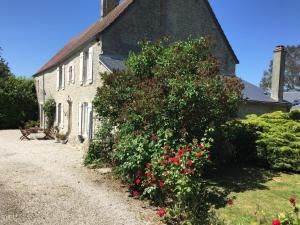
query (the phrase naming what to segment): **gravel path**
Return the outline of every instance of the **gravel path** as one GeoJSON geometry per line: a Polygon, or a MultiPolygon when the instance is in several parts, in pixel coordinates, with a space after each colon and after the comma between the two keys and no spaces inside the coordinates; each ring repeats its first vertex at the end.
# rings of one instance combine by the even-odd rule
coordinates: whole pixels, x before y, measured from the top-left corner
{"type": "Polygon", "coordinates": [[[83,153],[67,145],[57,144],[52,141],[40,141],[36,140],[28,141],[19,141],[19,131],[13,130],[8,131],[0,131],[0,225],[29,224],[45,224],[50,225],[55,224],[84,224],[91,225],[95,224],[104,225],[153,225],[159,223],[154,211],[149,208],[145,209],[141,207],[145,204],[140,201],[129,198],[125,187],[122,187],[118,182],[103,176],[92,170],[88,170],[82,166],[82,159],[83,153]]]}

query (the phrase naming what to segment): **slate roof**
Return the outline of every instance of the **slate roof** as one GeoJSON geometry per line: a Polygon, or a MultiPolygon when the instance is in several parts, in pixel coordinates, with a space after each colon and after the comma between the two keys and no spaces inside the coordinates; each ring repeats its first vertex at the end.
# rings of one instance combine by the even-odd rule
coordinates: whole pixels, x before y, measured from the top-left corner
{"type": "Polygon", "coordinates": [[[276,101],[270,97],[270,95],[264,91],[264,90],[257,86],[244,80],[241,81],[243,82],[245,87],[242,94],[243,94],[244,98],[247,100],[259,102],[264,102],[275,103],[276,101]]]}
{"type": "Polygon", "coordinates": [[[74,52],[84,44],[96,37],[98,34],[102,32],[107,28],[134,2],[134,0],[125,0],[119,5],[115,8],[106,16],[102,19],[98,21],[78,36],[73,39],[66,45],[54,56],[36,73],[36,75],[45,71],[55,66],[74,52]]]}
{"type": "MultiPolygon", "coordinates": [[[[106,16],[94,24],[85,31],[78,36],[73,39],[67,44],[55,55],[43,66],[38,71],[34,76],[36,76],[41,73],[53,67],[58,65],[58,64],[80,48],[83,45],[94,38],[102,32],[107,28],[127,9],[135,0],[122,0],[119,5],[115,8],[106,16]]],[[[210,14],[225,43],[232,54],[237,65],[239,61],[228,40],[225,34],[208,1],[209,0],[204,0],[207,6],[210,14]]]]}
{"type": "Polygon", "coordinates": [[[291,103],[294,106],[291,108],[296,109],[300,109],[300,92],[293,91],[295,92],[284,92],[284,100],[285,100],[291,103]]]}
{"type": "Polygon", "coordinates": [[[99,59],[102,64],[108,69],[112,72],[114,70],[126,70],[125,59],[127,58],[120,56],[114,56],[104,55],[100,55],[99,59]]]}

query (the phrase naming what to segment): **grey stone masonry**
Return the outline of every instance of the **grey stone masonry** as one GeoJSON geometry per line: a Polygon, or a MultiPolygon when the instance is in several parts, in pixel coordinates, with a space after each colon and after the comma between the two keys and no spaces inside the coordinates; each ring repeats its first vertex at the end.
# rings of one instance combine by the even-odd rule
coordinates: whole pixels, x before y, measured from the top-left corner
{"type": "Polygon", "coordinates": [[[272,87],[271,96],[274,100],[281,102],[283,101],[283,96],[284,76],[285,71],[286,51],[284,47],[285,46],[277,46],[274,52],[273,65],[272,83],[272,87]]]}

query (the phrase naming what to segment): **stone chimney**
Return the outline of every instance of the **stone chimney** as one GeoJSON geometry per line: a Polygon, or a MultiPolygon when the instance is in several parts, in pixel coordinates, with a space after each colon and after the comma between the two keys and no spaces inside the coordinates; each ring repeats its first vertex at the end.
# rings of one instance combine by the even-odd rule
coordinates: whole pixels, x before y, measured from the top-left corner
{"type": "Polygon", "coordinates": [[[101,0],[101,18],[105,17],[108,14],[117,6],[119,5],[119,0],[101,0]]]}
{"type": "Polygon", "coordinates": [[[286,55],[286,51],[284,46],[277,46],[274,52],[273,64],[272,83],[271,97],[275,100],[281,102],[283,101],[283,93],[284,81],[285,69],[286,55]]]}

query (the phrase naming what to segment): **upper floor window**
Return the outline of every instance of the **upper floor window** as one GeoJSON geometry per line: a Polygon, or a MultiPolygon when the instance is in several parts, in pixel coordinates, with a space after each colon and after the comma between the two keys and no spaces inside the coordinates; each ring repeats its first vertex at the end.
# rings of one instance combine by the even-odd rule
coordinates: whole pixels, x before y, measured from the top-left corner
{"type": "Polygon", "coordinates": [[[89,55],[88,51],[86,51],[84,52],[83,65],[83,82],[86,83],[88,75],[89,65],[89,55]]]}
{"type": "Polygon", "coordinates": [[[75,83],[75,76],[74,65],[71,65],[70,67],[69,65],[67,78],[68,80],[68,84],[74,83],[73,84],[75,83]]]}
{"type": "Polygon", "coordinates": [[[87,84],[91,84],[93,81],[93,47],[88,48],[90,49],[84,51],[80,53],[80,85],[87,84]]]}
{"type": "Polygon", "coordinates": [[[60,89],[64,89],[65,83],[64,78],[65,80],[64,75],[64,68],[66,67],[62,66],[59,66],[57,69],[57,87],[58,91],[60,89]]]}

